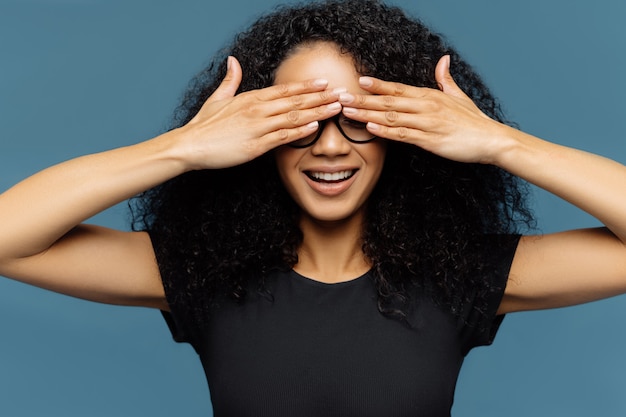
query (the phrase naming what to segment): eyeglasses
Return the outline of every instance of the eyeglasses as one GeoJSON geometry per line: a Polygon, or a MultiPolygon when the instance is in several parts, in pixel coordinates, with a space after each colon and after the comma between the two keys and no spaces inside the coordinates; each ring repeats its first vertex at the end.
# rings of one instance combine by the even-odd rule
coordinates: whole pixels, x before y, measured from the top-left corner
{"type": "Polygon", "coordinates": [[[369,142],[377,138],[366,129],[366,123],[350,119],[340,113],[333,117],[325,120],[320,121],[317,131],[301,139],[299,139],[288,144],[290,146],[296,148],[305,148],[313,145],[320,137],[328,122],[331,121],[335,124],[342,135],[350,142],[359,144],[369,142]]]}

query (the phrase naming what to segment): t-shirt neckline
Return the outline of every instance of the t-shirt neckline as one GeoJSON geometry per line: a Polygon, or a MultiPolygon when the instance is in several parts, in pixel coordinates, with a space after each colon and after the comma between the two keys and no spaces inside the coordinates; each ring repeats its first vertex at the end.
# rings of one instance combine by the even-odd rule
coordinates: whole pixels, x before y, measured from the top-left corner
{"type": "Polygon", "coordinates": [[[347,286],[356,285],[362,282],[367,280],[371,273],[371,269],[367,271],[361,275],[351,279],[344,281],[334,283],[330,283],[319,281],[310,277],[308,277],[299,273],[292,268],[290,271],[291,278],[309,285],[313,285],[318,287],[329,288],[342,288],[347,286]]]}

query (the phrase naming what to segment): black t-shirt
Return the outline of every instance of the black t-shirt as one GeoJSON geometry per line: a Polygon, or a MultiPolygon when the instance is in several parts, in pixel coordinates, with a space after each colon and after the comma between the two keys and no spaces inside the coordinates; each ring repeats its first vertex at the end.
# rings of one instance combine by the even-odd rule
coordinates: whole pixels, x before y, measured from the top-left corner
{"type": "Polygon", "coordinates": [[[369,273],[351,281],[335,284],[326,284],[304,277],[293,271],[272,273],[266,281],[269,294],[250,292],[244,303],[239,304],[225,300],[213,309],[207,323],[200,327],[177,313],[177,304],[170,304],[172,312],[164,314],[176,341],[191,343],[199,354],[208,380],[215,416],[329,417],[404,416],[449,416],[458,375],[465,355],[475,346],[491,344],[503,316],[496,316],[518,239],[506,239],[506,246],[498,245],[492,254],[498,256],[497,267],[488,278],[499,290],[489,296],[487,311],[480,312],[468,305],[461,316],[455,315],[426,296],[414,293],[408,325],[378,312],[376,289],[369,273]]]}

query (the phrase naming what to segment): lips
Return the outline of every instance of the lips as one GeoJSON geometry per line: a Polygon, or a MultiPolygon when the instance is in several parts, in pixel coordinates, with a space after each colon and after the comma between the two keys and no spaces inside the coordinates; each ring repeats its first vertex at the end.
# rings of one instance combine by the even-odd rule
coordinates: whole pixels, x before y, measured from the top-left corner
{"type": "Polygon", "coordinates": [[[347,191],[353,184],[357,176],[359,169],[355,168],[341,169],[328,169],[314,168],[314,169],[303,171],[303,173],[309,186],[313,190],[318,194],[327,197],[335,197],[340,195],[347,191]]]}
{"type": "Polygon", "coordinates": [[[305,174],[312,180],[316,182],[320,182],[333,183],[344,181],[351,178],[355,174],[356,170],[344,170],[342,171],[333,172],[313,171],[306,171],[305,174]]]}

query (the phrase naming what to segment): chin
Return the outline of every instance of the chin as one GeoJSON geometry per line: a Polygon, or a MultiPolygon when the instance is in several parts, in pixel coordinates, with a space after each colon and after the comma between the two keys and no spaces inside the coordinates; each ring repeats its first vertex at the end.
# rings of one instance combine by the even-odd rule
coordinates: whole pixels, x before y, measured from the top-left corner
{"type": "Polygon", "coordinates": [[[351,210],[302,210],[303,217],[315,223],[342,224],[350,222],[362,218],[363,214],[362,208],[358,208],[351,210]]]}

